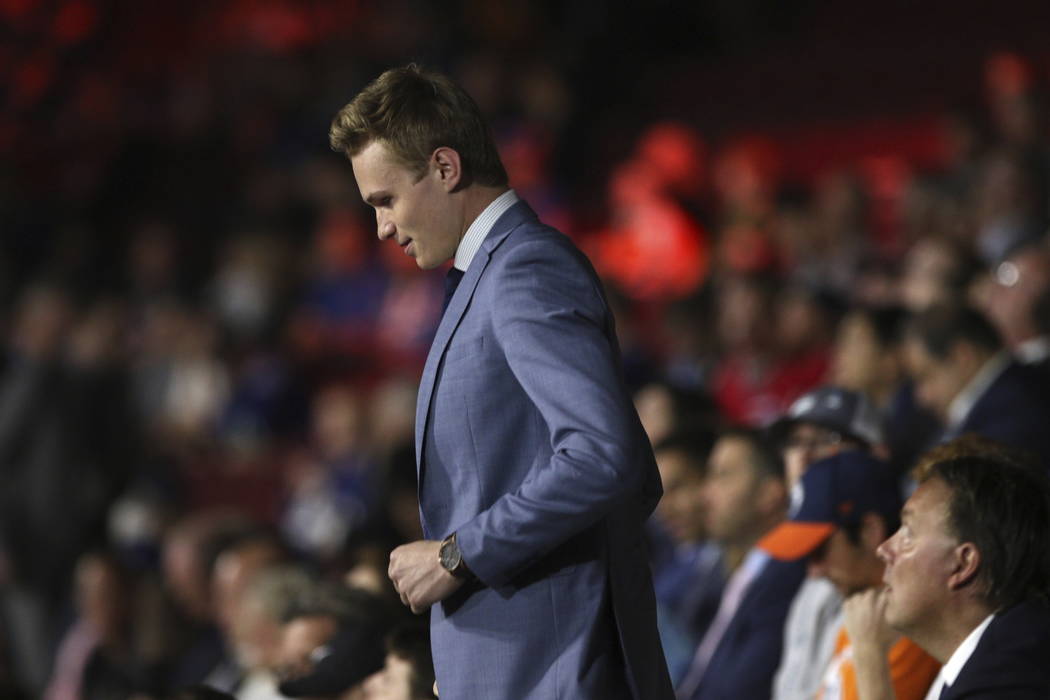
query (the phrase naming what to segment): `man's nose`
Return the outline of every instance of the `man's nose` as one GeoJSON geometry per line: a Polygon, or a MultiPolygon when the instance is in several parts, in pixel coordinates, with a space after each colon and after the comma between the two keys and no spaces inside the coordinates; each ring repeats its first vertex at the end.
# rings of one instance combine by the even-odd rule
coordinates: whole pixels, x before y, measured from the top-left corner
{"type": "Polygon", "coordinates": [[[385,240],[396,234],[396,227],[392,221],[383,217],[383,216],[377,213],[377,232],[379,240],[385,240]]]}
{"type": "Polygon", "coordinates": [[[889,564],[891,557],[891,547],[892,537],[880,543],[876,550],[876,554],[884,563],[889,564]]]}

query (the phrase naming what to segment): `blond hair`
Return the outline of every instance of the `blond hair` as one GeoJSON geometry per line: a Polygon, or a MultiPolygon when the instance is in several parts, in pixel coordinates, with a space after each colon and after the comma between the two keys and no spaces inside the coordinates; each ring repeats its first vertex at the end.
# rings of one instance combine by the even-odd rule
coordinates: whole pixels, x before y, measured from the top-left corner
{"type": "Polygon", "coordinates": [[[414,63],[403,67],[387,70],[366,87],[334,117],[329,134],[332,149],[352,158],[372,142],[379,141],[387,147],[396,160],[421,179],[433,153],[438,147],[449,147],[459,153],[466,185],[475,183],[486,186],[507,186],[508,179],[490,132],[477,105],[465,91],[445,75],[424,69],[414,63]]]}

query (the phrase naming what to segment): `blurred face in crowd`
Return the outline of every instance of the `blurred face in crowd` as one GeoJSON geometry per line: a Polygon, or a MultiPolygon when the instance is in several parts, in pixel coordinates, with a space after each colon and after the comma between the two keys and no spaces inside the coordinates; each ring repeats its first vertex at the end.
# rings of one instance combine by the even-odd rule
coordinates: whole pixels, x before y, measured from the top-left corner
{"type": "Polygon", "coordinates": [[[832,353],[831,384],[875,395],[883,385],[895,387],[898,381],[896,353],[880,345],[870,320],[863,313],[850,313],[839,324],[832,353]]]}
{"type": "Polygon", "coordinates": [[[223,552],[216,561],[212,581],[212,596],[218,621],[227,634],[232,634],[237,611],[245,591],[252,578],[266,566],[279,561],[281,554],[279,549],[273,542],[257,540],[223,552]]]}
{"type": "Polygon", "coordinates": [[[802,477],[808,467],[814,462],[834,455],[846,449],[856,449],[860,444],[831,429],[810,422],[800,422],[792,426],[782,450],[782,457],[784,461],[786,478],[789,487],[793,487],[802,477]]]}
{"type": "Polygon", "coordinates": [[[1038,335],[1032,316],[1034,303],[1050,284],[1050,253],[1042,248],[1030,247],[1016,253],[998,265],[995,270],[992,282],[988,287],[985,309],[989,317],[1009,344],[1015,345],[1038,335]]]}
{"type": "Polygon", "coordinates": [[[462,215],[458,215],[453,204],[452,191],[458,182],[458,160],[455,174],[449,171],[447,158],[441,158],[455,152],[445,148],[436,150],[422,179],[394,158],[384,143],[375,140],[350,159],[362,198],[375,210],[379,239],[384,240],[393,238],[422,270],[436,268],[454,256],[465,229],[462,215]]]}
{"type": "Polygon", "coordinates": [[[809,571],[811,576],[827,578],[844,597],[880,585],[883,572],[883,565],[876,555],[876,548],[886,535],[882,519],[878,515],[870,514],[863,519],[857,542],[853,542],[845,531],[838,529],[809,557],[809,571]]]}
{"type": "Polygon", "coordinates": [[[787,352],[802,351],[826,340],[829,333],[827,317],[817,301],[801,290],[788,289],[776,302],[776,339],[778,347],[787,352]]]}
{"type": "Polygon", "coordinates": [[[885,564],[884,580],[887,588],[886,620],[892,627],[906,634],[923,629],[938,618],[951,614],[947,604],[950,591],[949,581],[957,560],[954,554],[958,542],[949,529],[947,521],[951,490],[942,480],[934,478],[921,484],[907,502],[902,512],[901,526],[895,534],[878,547],[878,555],[885,564]]]}
{"type": "Polygon", "coordinates": [[[782,506],[783,490],[771,488],[778,480],[763,476],[753,463],[752,447],[745,439],[727,435],[716,442],[709,460],[707,482],[704,491],[705,521],[710,537],[726,544],[746,543],[762,534],[769,524],[769,518],[775,509],[782,506]]]}
{"type": "Polygon", "coordinates": [[[363,696],[366,700],[414,700],[412,690],[412,684],[414,672],[411,662],[392,653],[386,655],[384,668],[368,677],[363,684],[364,691],[363,696]]]}
{"type": "Polygon", "coordinates": [[[289,678],[297,678],[310,672],[314,665],[314,652],[334,638],[337,631],[337,623],[334,617],[326,615],[303,615],[295,618],[285,624],[282,631],[278,661],[282,674],[289,678]]]}
{"type": "Polygon", "coordinates": [[[679,449],[665,449],[657,452],[656,459],[663,485],[664,493],[657,507],[656,516],[668,532],[677,543],[689,543],[702,541],[706,534],[704,523],[705,514],[704,503],[704,478],[701,465],[691,464],[692,457],[679,449]]]}
{"type": "Polygon", "coordinates": [[[718,291],[717,333],[721,342],[729,349],[749,349],[763,344],[766,337],[772,330],[769,326],[769,304],[763,292],[755,282],[743,278],[731,277],[723,281],[718,291]]]}
{"type": "Polygon", "coordinates": [[[909,337],[904,346],[906,368],[914,383],[916,397],[919,403],[943,419],[947,418],[950,405],[959,393],[963,390],[983,364],[983,358],[977,356],[974,350],[964,343],[957,343],[952,347],[944,358],[938,358],[931,354],[920,340],[909,337]]]}
{"type": "Polygon", "coordinates": [[[244,668],[250,669],[263,668],[274,668],[278,666],[280,649],[282,638],[282,628],[279,622],[274,619],[259,598],[248,595],[235,602],[231,634],[233,647],[239,664],[244,668]]]}
{"type": "Polygon", "coordinates": [[[951,300],[951,292],[947,280],[959,263],[950,247],[942,242],[930,239],[924,239],[915,243],[906,255],[902,278],[900,282],[901,301],[908,310],[914,312],[921,311],[936,303],[951,300]]]}

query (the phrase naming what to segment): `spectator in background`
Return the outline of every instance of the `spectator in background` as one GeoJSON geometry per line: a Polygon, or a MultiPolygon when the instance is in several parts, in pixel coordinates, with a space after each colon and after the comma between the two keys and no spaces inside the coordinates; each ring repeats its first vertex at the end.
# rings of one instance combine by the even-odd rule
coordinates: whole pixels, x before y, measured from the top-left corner
{"type": "Polygon", "coordinates": [[[808,285],[826,288],[844,298],[850,297],[854,286],[859,264],[867,255],[872,244],[868,227],[868,198],[860,180],[849,172],[837,171],[820,177],[816,184],[812,205],[803,208],[789,204],[779,206],[775,231],[780,239],[782,253],[793,276],[808,285]]]}
{"type": "Polygon", "coordinates": [[[905,378],[900,349],[900,334],[905,315],[900,307],[868,307],[858,306],[848,311],[838,325],[828,378],[831,384],[864,394],[880,414],[885,414],[905,378]]]}
{"type": "Polygon", "coordinates": [[[940,306],[929,309],[910,320],[905,331],[906,363],[915,385],[917,400],[941,419],[944,429],[942,441],[970,432],[998,440],[1013,448],[1029,451],[1043,460],[1050,458],[1050,432],[1046,431],[1045,418],[1050,410],[1046,390],[1038,373],[1011,358],[994,327],[978,312],[965,306],[940,306]]]}
{"type": "Polygon", "coordinates": [[[884,592],[859,599],[857,614],[874,621],[883,616],[888,624],[920,645],[944,666],[927,696],[944,700],[963,698],[1044,698],[1050,696],[1050,611],[1047,600],[1050,589],[1050,489],[1044,469],[1033,469],[985,454],[977,453],[928,462],[916,476],[919,486],[903,508],[901,528],[877,550],[886,565],[884,592]]]}
{"type": "Polygon", "coordinates": [[[776,346],[784,358],[784,364],[792,366],[797,374],[809,377],[825,377],[829,365],[831,343],[841,306],[832,295],[817,286],[795,282],[784,286],[778,296],[774,309],[776,346]]]}
{"type": "Polygon", "coordinates": [[[901,501],[898,483],[887,464],[855,449],[815,462],[802,477],[789,519],[764,538],[759,545],[776,558],[785,560],[808,559],[810,575],[830,582],[847,605],[844,619],[834,632],[834,653],[821,671],[817,694],[809,695],[823,700],[892,697],[898,700],[922,700],[939,669],[939,664],[911,641],[894,634],[883,625],[860,627],[861,622],[851,615],[851,597],[867,592],[877,593],[882,586],[884,567],[875,550],[898,526],[901,501]],[[888,655],[881,640],[891,639],[888,655]],[[887,666],[889,674],[880,673],[887,666]],[[890,686],[883,685],[888,676],[890,686]]]}
{"type": "Polygon", "coordinates": [[[1020,245],[1042,234],[1046,223],[1046,199],[1044,163],[1037,165],[1016,150],[1001,148],[990,152],[983,162],[974,198],[976,202],[975,221],[977,229],[974,245],[979,256],[988,264],[1001,260],[1020,245]]]}
{"type": "Polygon", "coordinates": [[[921,238],[912,245],[904,256],[898,291],[900,304],[908,311],[913,313],[920,312],[936,304],[958,303],[964,300],[970,283],[981,268],[979,261],[968,247],[959,241],[940,235],[921,238]]]}
{"type": "Polygon", "coordinates": [[[295,549],[327,563],[337,556],[355,528],[362,527],[378,508],[378,488],[375,466],[369,450],[367,414],[361,390],[353,386],[341,383],[325,387],[317,392],[312,403],[311,439],[306,448],[293,454],[287,473],[290,494],[282,518],[282,532],[295,549]]]}
{"type": "Polygon", "coordinates": [[[75,574],[77,619],[62,640],[51,680],[43,697],[47,700],[106,700],[116,697],[124,698],[139,693],[153,692],[157,686],[157,679],[151,678],[136,650],[132,624],[134,620],[134,581],[112,556],[106,553],[94,552],[80,557],[75,574]]]}
{"type": "MultiPolygon", "coordinates": [[[[235,540],[228,543],[216,557],[212,572],[212,598],[228,658],[209,672],[204,681],[214,687],[232,692],[240,698],[246,681],[266,687],[266,678],[252,678],[254,673],[265,670],[264,659],[272,653],[273,640],[268,638],[265,620],[259,621],[259,610],[252,606],[244,607],[245,595],[254,580],[263,571],[283,561],[286,555],[281,543],[270,533],[263,529],[239,534],[235,540]]],[[[270,618],[278,617],[277,613],[271,613],[270,618]]]]}
{"type": "Polygon", "coordinates": [[[720,436],[712,450],[704,495],[708,535],[723,547],[728,577],[718,610],[695,653],[687,673],[676,689],[681,700],[703,700],[734,697],[747,698],[770,697],[774,673],[781,657],[784,624],[790,604],[804,576],[804,565],[778,562],[756,547],[757,542],[783,519],[787,502],[782,463],[754,431],[732,430],[720,436]]]}
{"type": "Polygon", "coordinates": [[[138,447],[136,423],[130,410],[122,349],[123,316],[119,304],[100,300],[79,311],[69,291],[42,281],[27,288],[19,298],[3,347],[3,372],[0,376],[0,473],[4,486],[0,498],[0,555],[6,563],[0,595],[0,614],[5,619],[8,642],[20,682],[35,695],[42,691],[61,622],[58,615],[72,591],[69,583],[78,558],[83,552],[104,542],[107,511],[128,481],[138,447]]]}
{"type": "Polygon", "coordinates": [[[172,632],[178,648],[172,657],[169,682],[173,688],[201,683],[214,668],[228,661],[217,617],[218,605],[213,593],[212,570],[218,553],[235,533],[243,532],[248,525],[243,517],[231,511],[204,511],[183,518],[175,523],[165,535],[162,554],[162,568],[165,588],[176,606],[179,618],[172,632]]]}
{"type": "Polygon", "coordinates": [[[360,687],[365,679],[383,667],[384,652],[380,641],[390,629],[394,617],[382,600],[361,591],[336,585],[318,588],[315,595],[290,612],[282,634],[281,659],[283,679],[277,688],[287,697],[335,698],[359,697],[360,687]]]}
{"type": "Polygon", "coordinates": [[[940,429],[937,419],[928,411],[917,405],[912,384],[905,371],[902,336],[906,313],[899,307],[856,307],[847,314],[840,323],[834,349],[830,378],[832,383],[864,394],[874,405],[883,427],[888,454],[880,455],[889,459],[898,474],[903,475],[912,467],[918,454],[930,444],[940,429]]]}
{"type": "Polygon", "coordinates": [[[1036,313],[1036,303],[1050,288],[1050,251],[1042,239],[1034,239],[1012,251],[994,267],[982,305],[983,309],[1000,334],[1004,343],[1020,362],[1027,364],[1036,364],[1050,359],[1050,337],[1044,333],[1036,313]]]}
{"type": "MultiPolygon", "coordinates": [[[[800,481],[812,465],[833,456],[850,452],[885,452],[883,434],[877,412],[863,394],[833,386],[825,386],[801,396],[783,417],[770,427],[770,435],[780,452],[793,502],[801,488],[800,481]]],[[[773,697],[782,700],[793,698],[809,700],[817,693],[824,673],[834,653],[837,632],[841,626],[842,596],[825,577],[810,575],[803,582],[791,604],[784,630],[784,653],[775,677],[773,697]]]]}
{"type": "Polygon", "coordinates": [[[720,547],[708,539],[705,523],[704,492],[708,458],[713,440],[697,434],[680,433],[663,439],[654,449],[664,491],[653,517],[670,543],[661,549],[656,549],[653,565],[654,590],[657,598],[658,624],[673,683],[680,680],[718,607],[725,578],[720,547]]]}
{"type": "Polygon", "coordinates": [[[435,680],[431,656],[429,632],[426,626],[417,624],[402,624],[387,635],[385,643],[386,655],[383,669],[368,677],[363,686],[363,700],[433,700],[435,680]]]}
{"type": "Polygon", "coordinates": [[[300,567],[286,564],[269,566],[258,571],[247,581],[243,593],[233,604],[231,643],[240,666],[245,672],[244,679],[239,685],[235,694],[238,700],[272,700],[283,697],[277,690],[277,682],[281,659],[280,654],[284,621],[292,611],[307,601],[317,585],[309,574],[300,567]]]}
{"type": "Polygon", "coordinates": [[[777,342],[776,327],[768,321],[773,314],[779,287],[764,275],[731,275],[720,281],[717,288],[717,330],[722,357],[713,375],[712,393],[725,418],[730,422],[752,426],[764,426],[776,419],[792,401],[821,381],[827,366],[827,355],[818,353],[797,364],[777,342]]]}
{"type": "Polygon", "coordinates": [[[886,451],[880,417],[874,407],[864,394],[835,386],[823,386],[804,395],[794,402],[784,416],[770,427],[770,435],[780,450],[784,461],[788,486],[793,489],[810,465],[817,461],[848,450],[864,450],[879,454],[886,451]]]}
{"type": "Polygon", "coordinates": [[[655,381],[642,386],[634,395],[634,402],[644,429],[651,443],[655,445],[673,435],[686,434],[703,434],[709,432],[718,420],[718,412],[708,396],[699,391],[685,388],[671,382],[655,381]]]}

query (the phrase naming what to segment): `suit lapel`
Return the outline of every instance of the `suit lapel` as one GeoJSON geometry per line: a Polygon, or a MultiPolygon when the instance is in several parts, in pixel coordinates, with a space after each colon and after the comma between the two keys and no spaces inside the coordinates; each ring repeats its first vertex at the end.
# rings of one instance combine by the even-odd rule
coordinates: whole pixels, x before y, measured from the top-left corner
{"type": "Polygon", "coordinates": [[[421,379],[417,400],[415,430],[415,442],[418,483],[421,490],[424,470],[423,447],[437,375],[448,344],[459,325],[494,250],[499,246],[509,233],[527,218],[535,218],[535,214],[523,200],[514,205],[498,219],[471,262],[440,323],[426,361],[421,379]]]}

